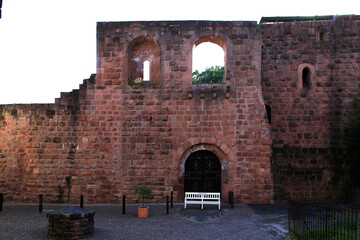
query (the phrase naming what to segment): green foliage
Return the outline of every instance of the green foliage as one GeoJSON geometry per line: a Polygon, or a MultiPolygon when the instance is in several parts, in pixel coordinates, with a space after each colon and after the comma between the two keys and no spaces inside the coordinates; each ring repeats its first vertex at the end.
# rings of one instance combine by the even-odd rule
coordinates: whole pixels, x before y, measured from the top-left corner
{"type": "Polygon", "coordinates": [[[133,83],[135,84],[139,84],[143,82],[143,79],[141,77],[137,77],[139,78],[134,79],[133,83]]]}
{"type": "Polygon", "coordinates": [[[325,235],[327,240],[328,239],[340,239],[339,236],[342,239],[359,239],[360,235],[360,221],[353,220],[349,222],[346,222],[337,220],[333,222],[329,221],[327,227],[320,228],[310,231],[306,229],[302,231],[298,228],[294,228],[294,231],[295,239],[301,240],[302,239],[325,239],[325,235]]]}
{"type": "Polygon", "coordinates": [[[224,65],[223,67],[217,66],[213,66],[209,68],[206,68],[206,70],[200,73],[199,72],[198,70],[194,71],[192,74],[192,82],[193,84],[202,83],[220,83],[222,82],[225,70],[224,65]]]}
{"type": "Polygon", "coordinates": [[[138,88],[138,87],[143,88],[141,87],[152,88],[160,88],[160,85],[157,83],[156,83],[149,81],[142,81],[144,80],[140,77],[136,78],[132,80],[130,78],[128,84],[131,86],[138,88]]]}
{"type": "Polygon", "coordinates": [[[153,196],[152,191],[149,187],[137,187],[135,191],[138,195],[137,200],[138,201],[142,200],[142,205],[144,208],[144,203],[145,199],[150,199],[154,198],[154,194],[153,196]]]}

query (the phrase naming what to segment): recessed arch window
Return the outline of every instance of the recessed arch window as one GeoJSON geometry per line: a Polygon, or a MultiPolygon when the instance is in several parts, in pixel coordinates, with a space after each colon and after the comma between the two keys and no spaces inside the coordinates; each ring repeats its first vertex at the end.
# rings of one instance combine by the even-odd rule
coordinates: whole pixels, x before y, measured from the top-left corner
{"type": "Polygon", "coordinates": [[[220,38],[216,36],[211,35],[207,35],[200,38],[194,43],[192,55],[192,65],[193,79],[193,83],[219,83],[223,82],[224,75],[225,71],[226,47],[224,41],[220,38]]]}
{"type": "Polygon", "coordinates": [[[129,84],[140,83],[144,81],[150,81],[156,83],[160,81],[160,49],[159,45],[152,37],[148,36],[140,36],[132,41],[129,46],[128,57],[128,68],[129,84]]]}
{"type": "Polygon", "coordinates": [[[267,114],[268,123],[271,124],[271,109],[270,105],[265,105],[266,114],[267,114]]]}
{"type": "Polygon", "coordinates": [[[309,68],[308,67],[304,67],[306,68],[303,68],[302,73],[302,83],[303,89],[308,90],[311,88],[311,72],[309,68]]]}
{"type": "Polygon", "coordinates": [[[315,69],[313,65],[306,63],[302,63],[304,64],[300,64],[298,70],[298,76],[300,89],[301,93],[299,94],[303,97],[306,97],[311,90],[312,88],[313,74],[315,73],[315,69]]]}

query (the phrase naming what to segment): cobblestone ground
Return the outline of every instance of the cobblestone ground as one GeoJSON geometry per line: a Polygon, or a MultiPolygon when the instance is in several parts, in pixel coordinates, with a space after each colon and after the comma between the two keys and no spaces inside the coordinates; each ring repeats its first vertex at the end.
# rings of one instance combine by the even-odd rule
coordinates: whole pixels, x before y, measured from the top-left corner
{"type": "MultiPolygon", "coordinates": [[[[104,239],[108,240],[113,239],[139,239],[143,240],[152,239],[232,239],[240,240],[242,239],[249,240],[283,240],[287,231],[286,226],[286,208],[283,206],[249,205],[236,205],[233,210],[224,205],[220,212],[212,206],[207,206],[205,210],[201,210],[196,206],[184,210],[182,205],[176,205],[170,210],[170,214],[166,216],[166,210],[165,205],[150,205],[150,216],[145,219],[137,218],[137,205],[127,205],[126,214],[122,214],[122,205],[85,205],[86,208],[95,210],[95,235],[89,239],[95,240],[100,239],[104,239]]],[[[38,205],[4,204],[2,213],[0,211],[0,238],[5,240],[18,239],[24,240],[29,239],[46,239],[47,220],[46,211],[53,210],[61,209],[65,205],[44,205],[44,209],[43,213],[38,213],[38,205]]]]}

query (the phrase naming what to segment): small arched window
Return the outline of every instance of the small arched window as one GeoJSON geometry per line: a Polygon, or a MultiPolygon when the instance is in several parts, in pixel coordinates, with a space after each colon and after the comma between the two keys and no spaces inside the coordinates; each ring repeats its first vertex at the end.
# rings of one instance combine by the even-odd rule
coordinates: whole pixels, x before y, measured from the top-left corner
{"type": "Polygon", "coordinates": [[[312,88],[312,84],[314,76],[315,71],[315,67],[312,65],[308,63],[303,63],[299,65],[297,73],[298,73],[298,78],[299,84],[298,84],[301,98],[302,97],[306,97],[311,90],[312,88]]]}
{"type": "Polygon", "coordinates": [[[307,91],[310,90],[311,86],[311,72],[309,68],[307,67],[305,67],[302,71],[302,82],[303,90],[307,91]]]}
{"type": "Polygon", "coordinates": [[[265,106],[267,117],[269,124],[271,124],[271,107],[269,105],[265,105],[265,106]]]}
{"type": "Polygon", "coordinates": [[[147,60],[143,62],[143,81],[150,81],[150,62],[147,60]]]}

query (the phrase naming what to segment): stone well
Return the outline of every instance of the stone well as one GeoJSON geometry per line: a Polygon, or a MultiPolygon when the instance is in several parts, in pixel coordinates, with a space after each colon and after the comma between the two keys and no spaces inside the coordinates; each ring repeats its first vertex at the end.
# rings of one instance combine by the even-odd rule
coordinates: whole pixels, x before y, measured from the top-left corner
{"type": "Polygon", "coordinates": [[[57,239],[77,239],[90,237],[94,235],[94,220],[95,210],[85,210],[81,208],[73,206],[68,206],[60,210],[54,211],[49,211],[47,215],[48,220],[47,233],[47,237],[57,239]]]}

